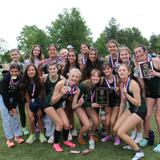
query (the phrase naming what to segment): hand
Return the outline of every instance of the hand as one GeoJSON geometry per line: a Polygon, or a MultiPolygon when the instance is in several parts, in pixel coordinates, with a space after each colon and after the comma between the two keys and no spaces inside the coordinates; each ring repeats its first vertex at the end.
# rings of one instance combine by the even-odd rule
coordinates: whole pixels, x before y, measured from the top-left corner
{"type": "Polygon", "coordinates": [[[125,86],[124,86],[121,91],[122,91],[122,93],[124,96],[125,98],[127,95],[127,91],[125,86]]]}
{"type": "Polygon", "coordinates": [[[63,96],[64,95],[69,91],[69,88],[66,86],[64,86],[61,90],[60,94],[63,96]]]}
{"type": "Polygon", "coordinates": [[[17,112],[15,108],[12,108],[9,113],[10,113],[10,115],[14,117],[15,115],[16,117],[17,112]]]}
{"type": "Polygon", "coordinates": [[[100,108],[100,105],[96,103],[92,103],[92,108],[100,108]]]}
{"type": "Polygon", "coordinates": [[[151,70],[149,73],[150,77],[154,77],[155,76],[159,77],[160,76],[159,73],[154,70],[151,70]]]}
{"type": "Polygon", "coordinates": [[[80,106],[84,103],[84,99],[83,98],[84,94],[83,93],[80,99],[79,98],[78,105],[80,106]]]}

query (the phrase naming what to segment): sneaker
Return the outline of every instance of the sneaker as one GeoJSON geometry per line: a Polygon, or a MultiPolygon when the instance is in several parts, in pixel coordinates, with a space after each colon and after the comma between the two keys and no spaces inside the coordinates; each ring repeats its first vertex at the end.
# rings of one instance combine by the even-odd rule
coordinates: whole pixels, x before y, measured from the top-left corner
{"type": "Polygon", "coordinates": [[[120,145],[120,138],[116,136],[115,138],[114,145],[116,146],[120,145]]]}
{"type": "Polygon", "coordinates": [[[139,143],[140,148],[141,147],[145,147],[148,143],[148,140],[144,138],[145,139],[142,139],[139,143]]]}
{"type": "Polygon", "coordinates": [[[144,157],[144,154],[141,150],[140,152],[136,152],[136,154],[134,156],[131,160],[139,160],[144,157]]]}
{"type": "Polygon", "coordinates": [[[78,143],[81,145],[85,145],[86,143],[84,139],[85,138],[78,138],[78,143]]]}
{"type": "Polygon", "coordinates": [[[101,139],[102,142],[107,142],[111,140],[112,138],[112,136],[108,135],[101,139]]]}
{"type": "Polygon", "coordinates": [[[76,137],[78,134],[77,135],[77,131],[78,130],[75,129],[71,130],[71,135],[76,137]]]}
{"type": "Polygon", "coordinates": [[[63,150],[60,145],[61,144],[53,144],[53,149],[57,152],[63,152],[63,150]]]}
{"type": "Polygon", "coordinates": [[[54,142],[54,136],[50,136],[48,140],[48,143],[53,144],[54,142]]]}
{"type": "Polygon", "coordinates": [[[45,136],[44,137],[44,133],[40,133],[39,138],[39,139],[41,143],[47,142],[47,140],[45,136]]]}
{"type": "Polygon", "coordinates": [[[75,148],[76,145],[70,141],[64,141],[63,143],[67,146],[71,148],[75,148]]]}
{"type": "Polygon", "coordinates": [[[34,134],[30,134],[30,135],[26,142],[27,144],[31,144],[36,140],[36,136],[34,134]]]}
{"type": "Polygon", "coordinates": [[[15,137],[14,140],[19,144],[23,143],[24,141],[24,139],[20,137],[15,137]]]}
{"type": "Polygon", "coordinates": [[[71,141],[72,139],[72,135],[69,131],[68,137],[68,141],[71,141]]]}
{"type": "Polygon", "coordinates": [[[92,136],[92,137],[95,142],[98,142],[99,140],[96,136],[92,136]]]}
{"type": "Polygon", "coordinates": [[[29,135],[29,132],[27,128],[23,127],[22,129],[22,133],[24,136],[29,135]]]}
{"type": "Polygon", "coordinates": [[[127,145],[123,147],[123,149],[130,150],[132,150],[132,147],[129,145],[127,145]]]}
{"type": "Polygon", "coordinates": [[[159,144],[152,150],[155,152],[160,153],[160,144],[159,144]]]}
{"type": "Polygon", "coordinates": [[[11,148],[15,146],[15,144],[13,140],[11,139],[9,139],[9,141],[8,139],[6,143],[8,148],[11,148]]]}

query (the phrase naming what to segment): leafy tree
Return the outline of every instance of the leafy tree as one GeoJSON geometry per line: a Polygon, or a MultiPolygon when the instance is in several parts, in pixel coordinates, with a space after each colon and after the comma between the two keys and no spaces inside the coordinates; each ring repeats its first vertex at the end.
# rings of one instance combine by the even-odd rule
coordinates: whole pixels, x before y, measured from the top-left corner
{"type": "Polygon", "coordinates": [[[150,50],[157,53],[160,53],[160,34],[158,35],[154,34],[152,35],[151,36],[149,41],[150,43],[150,50]]]}
{"type": "Polygon", "coordinates": [[[95,43],[96,46],[101,53],[105,55],[107,52],[105,48],[106,47],[106,43],[111,39],[115,39],[121,46],[126,46],[130,48],[133,51],[134,48],[137,44],[142,43],[148,46],[148,42],[146,38],[144,38],[139,30],[139,29],[134,27],[130,28],[121,29],[119,24],[117,23],[115,18],[111,18],[110,22],[109,20],[109,25],[105,29],[100,35],[100,36],[95,43]]]}
{"type": "Polygon", "coordinates": [[[25,25],[22,30],[20,34],[17,38],[18,42],[18,48],[24,52],[29,51],[31,51],[32,46],[36,44],[39,44],[42,48],[42,50],[44,54],[47,52],[46,50],[48,46],[49,42],[48,36],[47,35],[44,31],[40,29],[35,25],[31,26],[27,26],[25,25]]]}
{"type": "Polygon", "coordinates": [[[2,63],[7,62],[8,58],[8,56],[7,58],[5,53],[9,50],[8,49],[7,43],[4,39],[0,38],[0,63],[2,63]]]}
{"type": "Polygon", "coordinates": [[[80,45],[82,43],[92,43],[92,38],[90,37],[91,33],[89,28],[86,26],[86,22],[84,20],[81,16],[79,10],[75,8],[72,8],[70,12],[66,9],[64,9],[63,13],[58,15],[58,18],[54,21],[52,22],[50,26],[47,27],[50,39],[50,43],[53,43],[59,45],[60,48],[64,48],[68,45],[70,44],[74,46],[77,51],[79,51],[80,45]]]}

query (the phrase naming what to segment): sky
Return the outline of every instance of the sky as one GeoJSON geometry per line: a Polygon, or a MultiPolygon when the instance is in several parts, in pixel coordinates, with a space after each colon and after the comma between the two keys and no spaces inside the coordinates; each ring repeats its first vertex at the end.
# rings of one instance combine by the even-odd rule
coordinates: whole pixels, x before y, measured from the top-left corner
{"type": "Polygon", "coordinates": [[[8,49],[16,48],[18,43],[15,37],[19,36],[22,29],[25,25],[29,26],[34,25],[41,29],[45,30],[51,23],[53,21],[57,18],[58,14],[62,13],[64,8],[70,9],[74,7],[79,8],[81,15],[86,22],[87,26],[91,29],[92,33],[92,37],[96,40],[104,29],[108,24],[108,22],[112,17],[116,18],[118,23],[119,23],[121,28],[132,27],[137,27],[142,33],[142,35],[148,39],[153,33],[160,34],[160,16],[159,12],[160,2],[159,0],[1,0],[0,7],[0,38],[3,38],[7,43],[8,49]]]}

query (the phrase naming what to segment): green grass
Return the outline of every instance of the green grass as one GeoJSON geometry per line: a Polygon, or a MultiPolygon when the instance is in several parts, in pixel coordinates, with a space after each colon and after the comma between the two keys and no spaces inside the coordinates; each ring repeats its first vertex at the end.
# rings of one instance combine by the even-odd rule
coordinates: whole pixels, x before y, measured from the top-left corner
{"type": "MultiPolygon", "coordinates": [[[[4,137],[1,119],[0,122],[0,160],[65,160],[73,160],[71,159],[78,160],[84,160],[82,159],[89,160],[130,160],[133,155],[133,151],[129,151],[121,149],[122,145],[117,147],[113,145],[113,142],[106,143],[102,143],[100,142],[96,144],[96,149],[89,154],[84,156],[79,154],[79,155],[70,154],[69,152],[69,148],[63,146],[65,152],[61,153],[55,153],[52,148],[53,147],[49,144],[41,144],[37,138],[36,142],[30,145],[25,144],[17,144],[16,147],[8,149],[6,145],[6,141],[4,137]]],[[[154,146],[148,146],[143,149],[143,150],[145,154],[145,160],[160,160],[160,153],[155,153],[152,151],[154,146]]],[[[87,146],[87,145],[82,147],[82,146],[77,145],[79,146],[75,149],[82,150],[88,147],[87,146]]],[[[155,122],[153,119],[152,123],[154,131],[155,130],[156,130],[155,126],[155,122]]],[[[28,137],[24,137],[25,141],[28,137]]],[[[156,138],[155,142],[157,142],[157,135],[156,138]]]]}

